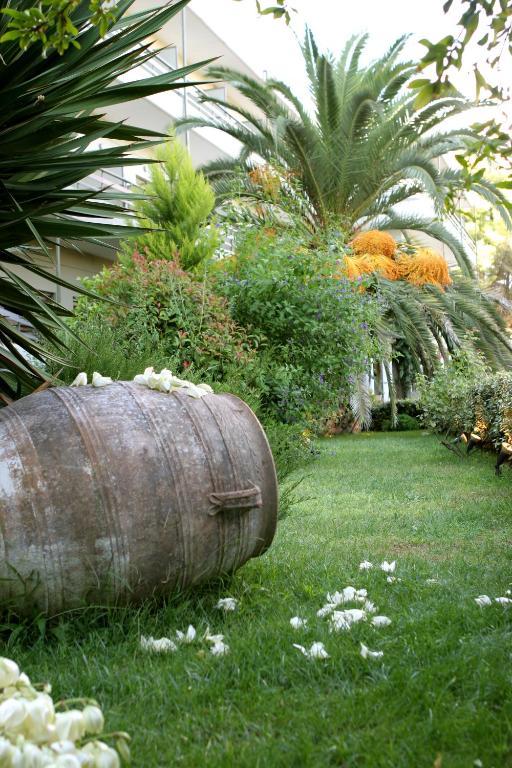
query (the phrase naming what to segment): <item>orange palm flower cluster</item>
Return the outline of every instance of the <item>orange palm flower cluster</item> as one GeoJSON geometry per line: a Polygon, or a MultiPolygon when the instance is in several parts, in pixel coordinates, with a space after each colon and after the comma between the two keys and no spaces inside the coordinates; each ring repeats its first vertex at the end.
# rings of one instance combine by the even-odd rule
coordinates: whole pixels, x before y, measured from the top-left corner
{"type": "Polygon", "coordinates": [[[356,256],[346,256],[344,262],[344,272],[349,279],[355,279],[365,274],[372,274],[376,272],[390,280],[396,280],[400,278],[401,272],[399,265],[390,257],[380,254],[364,254],[356,256]]]}
{"type": "Polygon", "coordinates": [[[452,281],[449,275],[448,266],[444,257],[433,249],[424,247],[418,249],[412,257],[402,256],[398,262],[404,279],[416,286],[422,286],[428,284],[436,285],[443,288],[451,284],[452,281]]]}
{"type": "Polygon", "coordinates": [[[358,233],[350,243],[355,255],[345,256],[343,264],[342,273],[350,279],[357,279],[363,275],[378,273],[390,281],[403,280],[417,286],[421,286],[429,284],[444,288],[452,283],[449,273],[447,263],[443,255],[432,249],[424,247],[418,248],[412,256],[400,252],[394,238],[387,232],[373,231],[358,233]]]}
{"type": "Polygon", "coordinates": [[[354,237],[350,244],[354,252],[358,255],[368,255],[385,256],[393,258],[397,250],[397,244],[394,238],[389,233],[376,230],[372,230],[365,232],[361,232],[354,237]]]}

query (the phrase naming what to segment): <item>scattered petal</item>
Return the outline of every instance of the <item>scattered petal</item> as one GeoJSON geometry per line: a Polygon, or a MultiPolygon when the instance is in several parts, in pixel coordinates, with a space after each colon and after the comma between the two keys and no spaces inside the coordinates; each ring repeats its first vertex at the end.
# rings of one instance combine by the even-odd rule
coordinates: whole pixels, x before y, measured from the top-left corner
{"type": "Polygon", "coordinates": [[[430,579],[426,579],[425,583],[433,585],[434,584],[438,584],[440,583],[438,579],[434,578],[428,578],[430,579]]]}
{"type": "Polygon", "coordinates": [[[353,586],[346,586],[341,592],[337,591],[332,594],[327,592],[327,600],[328,604],[338,605],[363,599],[363,601],[367,594],[367,589],[356,590],[353,586]]]}
{"type": "Polygon", "coordinates": [[[367,646],[360,642],[360,655],[365,659],[369,658],[378,659],[383,657],[383,651],[371,651],[367,646]]]}
{"type": "Polygon", "coordinates": [[[491,598],[489,596],[485,595],[480,595],[479,597],[475,598],[475,602],[481,607],[487,606],[492,604],[491,598]]]}
{"type": "Polygon", "coordinates": [[[222,642],[224,638],[224,635],[222,634],[211,635],[209,632],[209,628],[207,628],[204,638],[206,641],[215,644],[222,642]]]}
{"type": "Polygon", "coordinates": [[[331,631],[337,631],[350,629],[353,624],[366,619],[366,614],[364,610],[358,609],[348,609],[343,611],[334,611],[331,616],[331,631]]]}
{"type": "Polygon", "coordinates": [[[325,659],[329,658],[329,655],[325,649],[324,644],[320,642],[314,642],[309,650],[302,646],[298,644],[293,644],[293,648],[294,647],[301,651],[307,658],[314,659],[325,659]]]}
{"type": "Polygon", "coordinates": [[[314,642],[311,647],[309,651],[309,657],[312,659],[325,659],[329,658],[329,654],[326,651],[323,642],[314,642]]]}
{"type": "Polygon", "coordinates": [[[112,384],[113,382],[111,377],[103,376],[99,372],[94,372],[92,379],[92,386],[97,387],[97,388],[106,386],[112,384]]]}
{"type": "Polygon", "coordinates": [[[151,636],[149,637],[141,636],[140,643],[142,650],[159,653],[174,652],[177,650],[176,644],[169,638],[164,637],[159,639],[156,639],[151,636]]]}
{"type": "Polygon", "coordinates": [[[383,627],[388,626],[392,623],[390,619],[388,617],[384,616],[374,616],[371,620],[371,624],[376,627],[383,627]]]}
{"type": "Polygon", "coordinates": [[[386,580],[389,584],[399,582],[401,581],[401,579],[394,576],[388,576],[386,580]]]}
{"type": "Polygon", "coordinates": [[[86,386],[88,382],[87,373],[85,372],[80,372],[73,381],[70,386],[73,387],[86,386]]]}
{"type": "Polygon", "coordinates": [[[373,569],[373,564],[370,562],[366,560],[365,560],[359,564],[359,570],[370,570],[372,567],[373,569]]]}
{"type": "Polygon", "coordinates": [[[290,624],[293,628],[297,630],[306,627],[307,623],[307,619],[304,619],[297,616],[294,617],[290,619],[290,624]]]}
{"type": "Polygon", "coordinates": [[[219,600],[215,607],[220,610],[224,610],[226,612],[235,611],[237,607],[237,600],[228,596],[227,598],[223,598],[219,600]]]}
{"type": "Polygon", "coordinates": [[[392,573],[395,571],[396,567],[396,561],[393,561],[390,563],[386,561],[383,561],[380,566],[381,570],[387,573],[392,573]]]}
{"type": "Polygon", "coordinates": [[[187,630],[185,633],[179,630],[176,631],[176,638],[179,643],[188,644],[192,643],[196,637],[196,632],[195,628],[191,625],[189,625],[187,630]]]}
{"type": "Polygon", "coordinates": [[[214,643],[210,650],[213,656],[220,656],[228,654],[230,649],[229,645],[225,644],[222,640],[214,643]]]}
{"type": "Polygon", "coordinates": [[[320,609],[316,612],[317,617],[323,618],[333,612],[336,606],[334,603],[328,603],[325,605],[320,609]]]}
{"type": "Polygon", "coordinates": [[[377,610],[377,608],[373,602],[367,599],[364,603],[364,610],[369,613],[375,613],[377,610]]]}
{"type": "Polygon", "coordinates": [[[512,599],[511,599],[508,597],[496,597],[495,600],[496,603],[503,604],[508,604],[512,603],[512,599]]]}

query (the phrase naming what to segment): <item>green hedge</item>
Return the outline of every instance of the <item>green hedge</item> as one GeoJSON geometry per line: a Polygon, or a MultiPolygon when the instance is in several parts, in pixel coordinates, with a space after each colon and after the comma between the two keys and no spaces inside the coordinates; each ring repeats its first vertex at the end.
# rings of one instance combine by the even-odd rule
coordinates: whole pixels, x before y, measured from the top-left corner
{"type": "MultiPolygon", "coordinates": [[[[420,409],[417,401],[408,399],[398,400],[396,404],[397,408],[397,425],[394,429],[398,431],[410,431],[420,428],[419,415],[420,417],[420,409]]],[[[391,420],[391,404],[389,402],[376,404],[372,409],[372,421],[370,429],[373,431],[392,431],[391,420]]]]}

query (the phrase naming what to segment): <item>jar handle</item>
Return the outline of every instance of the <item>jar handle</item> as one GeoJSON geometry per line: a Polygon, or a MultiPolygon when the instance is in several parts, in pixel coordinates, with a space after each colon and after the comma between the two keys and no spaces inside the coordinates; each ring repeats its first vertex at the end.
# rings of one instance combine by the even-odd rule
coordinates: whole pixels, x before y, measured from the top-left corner
{"type": "Polygon", "coordinates": [[[252,483],[252,487],[245,489],[227,492],[214,492],[209,495],[209,500],[212,505],[208,513],[211,517],[223,511],[232,510],[244,510],[262,507],[262,499],[260,487],[252,483]]]}

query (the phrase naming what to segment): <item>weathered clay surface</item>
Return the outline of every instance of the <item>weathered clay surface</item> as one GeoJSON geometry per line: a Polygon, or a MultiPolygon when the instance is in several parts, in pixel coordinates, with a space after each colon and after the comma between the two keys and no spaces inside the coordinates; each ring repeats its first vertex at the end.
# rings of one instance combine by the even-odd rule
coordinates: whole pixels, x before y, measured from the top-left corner
{"type": "Polygon", "coordinates": [[[31,395],[0,411],[0,604],[10,603],[26,613],[41,610],[51,614],[80,605],[136,602],[151,595],[167,594],[223,573],[230,572],[264,551],[271,544],[277,519],[277,484],[272,456],[265,435],[254,414],[240,399],[229,395],[208,395],[196,400],[181,392],[162,394],[133,383],[120,382],[104,388],[57,388],[31,395]]]}

